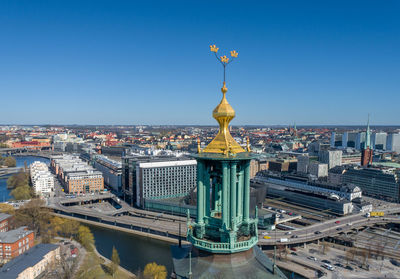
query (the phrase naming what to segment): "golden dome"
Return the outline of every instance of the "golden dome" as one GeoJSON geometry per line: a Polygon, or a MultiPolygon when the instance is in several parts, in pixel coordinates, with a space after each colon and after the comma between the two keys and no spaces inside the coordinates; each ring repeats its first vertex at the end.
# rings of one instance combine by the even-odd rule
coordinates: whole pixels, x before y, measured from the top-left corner
{"type": "Polygon", "coordinates": [[[235,117],[235,111],[227,101],[226,97],[227,87],[224,81],[221,90],[223,94],[223,98],[217,107],[213,110],[213,116],[219,124],[219,131],[215,138],[211,142],[208,146],[204,148],[202,152],[212,153],[227,154],[237,154],[246,151],[234,140],[229,131],[229,124],[231,120],[235,117]]]}

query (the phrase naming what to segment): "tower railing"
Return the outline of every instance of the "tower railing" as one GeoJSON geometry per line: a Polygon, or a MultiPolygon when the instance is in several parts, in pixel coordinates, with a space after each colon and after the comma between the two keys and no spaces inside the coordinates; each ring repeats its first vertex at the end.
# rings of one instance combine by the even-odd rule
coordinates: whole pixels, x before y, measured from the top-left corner
{"type": "Polygon", "coordinates": [[[199,239],[195,237],[191,234],[189,232],[188,237],[188,241],[189,241],[196,247],[210,252],[219,253],[231,253],[243,251],[247,250],[254,246],[258,242],[258,238],[255,236],[252,237],[248,240],[238,242],[230,243],[222,243],[220,242],[216,243],[202,239],[199,239]]]}

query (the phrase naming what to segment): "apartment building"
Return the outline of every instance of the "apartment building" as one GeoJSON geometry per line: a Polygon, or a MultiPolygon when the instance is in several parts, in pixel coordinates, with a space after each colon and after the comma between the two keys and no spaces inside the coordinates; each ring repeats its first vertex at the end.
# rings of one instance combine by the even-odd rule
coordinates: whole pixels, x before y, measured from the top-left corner
{"type": "Polygon", "coordinates": [[[38,161],[34,161],[30,166],[30,175],[33,187],[35,191],[36,195],[50,195],[54,190],[54,178],[52,174],[50,172],[48,167],[45,163],[38,161]]]}
{"type": "Polygon", "coordinates": [[[28,227],[20,227],[20,228],[3,232],[0,232],[0,262],[6,262],[20,255],[31,248],[34,244],[34,232],[26,229],[28,227]]]}
{"type": "Polygon", "coordinates": [[[60,257],[60,246],[53,244],[45,244],[41,243],[24,253],[15,258],[4,265],[0,270],[0,279],[27,279],[44,278],[44,277],[49,266],[54,266],[57,262],[60,257]]]}
{"type": "Polygon", "coordinates": [[[83,172],[72,172],[66,174],[66,186],[65,188],[66,192],[74,194],[90,193],[97,192],[104,190],[104,179],[101,172],[88,170],[83,172]]]}
{"type": "Polygon", "coordinates": [[[62,183],[64,187],[64,191],[68,193],[78,194],[98,192],[104,190],[104,180],[103,176],[101,172],[96,170],[83,161],[76,155],[62,155],[52,157],[50,165],[62,183]]]}

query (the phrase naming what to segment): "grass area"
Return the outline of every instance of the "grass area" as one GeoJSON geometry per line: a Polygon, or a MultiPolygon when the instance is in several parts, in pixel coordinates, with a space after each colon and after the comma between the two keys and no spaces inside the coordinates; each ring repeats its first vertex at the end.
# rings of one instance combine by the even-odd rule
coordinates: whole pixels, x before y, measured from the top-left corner
{"type": "MultiPolygon", "coordinates": [[[[82,265],[76,275],[76,279],[112,279],[113,277],[107,271],[107,267],[104,263],[104,260],[100,258],[93,252],[87,252],[86,256],[82,265]]],[[[124,279],[132,279],[124,271],[118,270],[113,278],[124,279]]]]}

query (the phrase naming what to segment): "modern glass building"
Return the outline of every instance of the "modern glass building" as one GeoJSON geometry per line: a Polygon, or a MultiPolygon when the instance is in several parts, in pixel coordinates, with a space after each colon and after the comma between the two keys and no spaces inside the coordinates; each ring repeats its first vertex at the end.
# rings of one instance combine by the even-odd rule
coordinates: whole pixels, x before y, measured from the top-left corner
{"type": "Polygon", "coordinates": [[[400,172],[396,171],[392,169],[368,168],[353,168],[346,170],[343,174],[343,183],[350,183],[356,185],[361,188],[364,195],[371,196],[382,199],[396,202],[400,202],[400,194],[399,190],[400,186],[400,179],[399,181],[400,172]]]}

